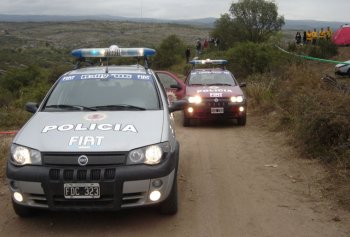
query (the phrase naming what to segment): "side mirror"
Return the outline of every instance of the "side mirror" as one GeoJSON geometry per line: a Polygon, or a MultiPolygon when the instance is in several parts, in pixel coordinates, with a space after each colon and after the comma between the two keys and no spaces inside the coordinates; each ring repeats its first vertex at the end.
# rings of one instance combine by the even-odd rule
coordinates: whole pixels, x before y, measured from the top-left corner
{"type": "Polygon", "coordinates": [[[27,111],[31,113],[36,113],[37,109],[38,111],[39,104],[34,102],[30,102],[26,103],[26,111],[27,111]]]}
{"type": "Polygon", "coordinates": [[[170,86],[170,88],[177,89],[177,90],[181,90],[182,88],[183,87],[179,84],[174,84],[170,86]]]}
{"type": "Polygon", "coordinates": [[[175,112],[178,111],[183,110],[185,106],[186,106],[188,102],[185,100],[178,100],[176,101],[175,101],[169,105],[169,113],[175,112]]]}
{"type": "Polygon", "coordinates": [[[238,85],[242,88],[247,86],[245,82],[243,82],[238,85]]]}

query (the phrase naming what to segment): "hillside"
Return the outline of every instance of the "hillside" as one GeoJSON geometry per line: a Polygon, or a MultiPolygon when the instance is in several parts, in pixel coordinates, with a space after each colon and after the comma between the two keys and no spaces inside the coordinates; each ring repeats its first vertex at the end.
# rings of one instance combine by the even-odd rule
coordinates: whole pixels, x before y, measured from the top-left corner
{"type": "MultiPolygon", "coordinates": [[[[162,19],[148,18],[126,17],[107,15],[90,15],[74,16],[52,15],[20,15],[0,14],[0,22],[58,22],[81,21],[87,21],[91,20],[104,21],[118,21],[116,22],[125,21],[131,22],[154,23],[164,23],[175,24],[190,25],[206,27],[212,28],[217,18],[213,18],[211,17],[207,18],[191,19],[175,20],[169,19],[162,19]]],[[[285,30],[302,30],[325,27],[329,26],[333,29],[337,29],[342,25],[350,22],[337,22],[327,21],[305,20],[292,20],[286,19],[285,24],[283,28],[285,30]]]]}
{"type": "Polygon", "coordinates": [[[40,42],[51,44],[56,47],[70,47],[68,48],[91,46],[104,46],[113,44],[117,44],[124,47],[141,45],[148,46],[158,45],[163,39],[172,34],[176,34],[180,38],[186,43],[190,44],[194,43],[196,39],[208,37],[209,28],[188,26],[174,24],[148,23],[122,22],[100,21],[78,21],[76,22],[5,22],[0,23],[0,29],[5,29],[0,34],[0,48],[13,46],[15,47],[21,45],[24,41],[28,43],[37,44],[40,42]]]}

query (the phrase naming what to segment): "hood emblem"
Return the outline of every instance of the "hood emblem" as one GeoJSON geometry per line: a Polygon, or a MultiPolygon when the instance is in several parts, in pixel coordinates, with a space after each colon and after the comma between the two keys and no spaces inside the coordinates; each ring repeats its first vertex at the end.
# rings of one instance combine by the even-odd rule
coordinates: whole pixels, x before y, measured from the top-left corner
{"type": "Polygon", "coordinates": [[[82,155],[80,156],[79,156],[78,160],[78,164],[81,166],[86,166],[88,163],[88,157],[86,155],[82,155]]]}
{"type": "Polygon", "coordinates": [[[85,116],[84,117],[85,120],[90,121],[100,121],[104,120],[107,116],[106,114],[102,113],[91,113],[89,114],[88,114],[85,116]]]}

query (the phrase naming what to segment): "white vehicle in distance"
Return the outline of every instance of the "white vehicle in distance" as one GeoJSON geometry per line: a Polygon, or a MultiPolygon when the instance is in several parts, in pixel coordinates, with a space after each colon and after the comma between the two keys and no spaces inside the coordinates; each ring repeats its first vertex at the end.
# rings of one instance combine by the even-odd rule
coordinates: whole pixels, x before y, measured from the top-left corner
{"type": "Polygon", "coordinates": [[[335,74],[340,75],[344,75],[342,76],[346,75],[350,77],[350,60],[346,61],[344,63],[338,64],[335,67],[335,74]]]}

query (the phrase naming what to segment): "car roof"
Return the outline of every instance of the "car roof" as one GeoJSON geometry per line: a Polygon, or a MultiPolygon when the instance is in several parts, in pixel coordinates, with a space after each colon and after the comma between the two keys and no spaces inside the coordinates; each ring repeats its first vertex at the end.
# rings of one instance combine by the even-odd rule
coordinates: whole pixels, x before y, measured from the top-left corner
{"type": "Polygon", "coordinates": [[[76,69],[66,73],[65,75],[87,74],[96,73],[106,73],[106,71],[108,71],[107,73],[139,73],[144,74],[148,72],[143,66],[139,65],[131,65],[129,66],[97,66],[87,67],[76,69]]]}
{"type": "Polygon", "coordinates": [[[221,68],[195,68],[191,70],[191,72],[195,72],[199,71],[197,72],[204,71],[212,71],[221,72],[225,72],[227,71],[228,73],[228,70],[221,68]]]}

